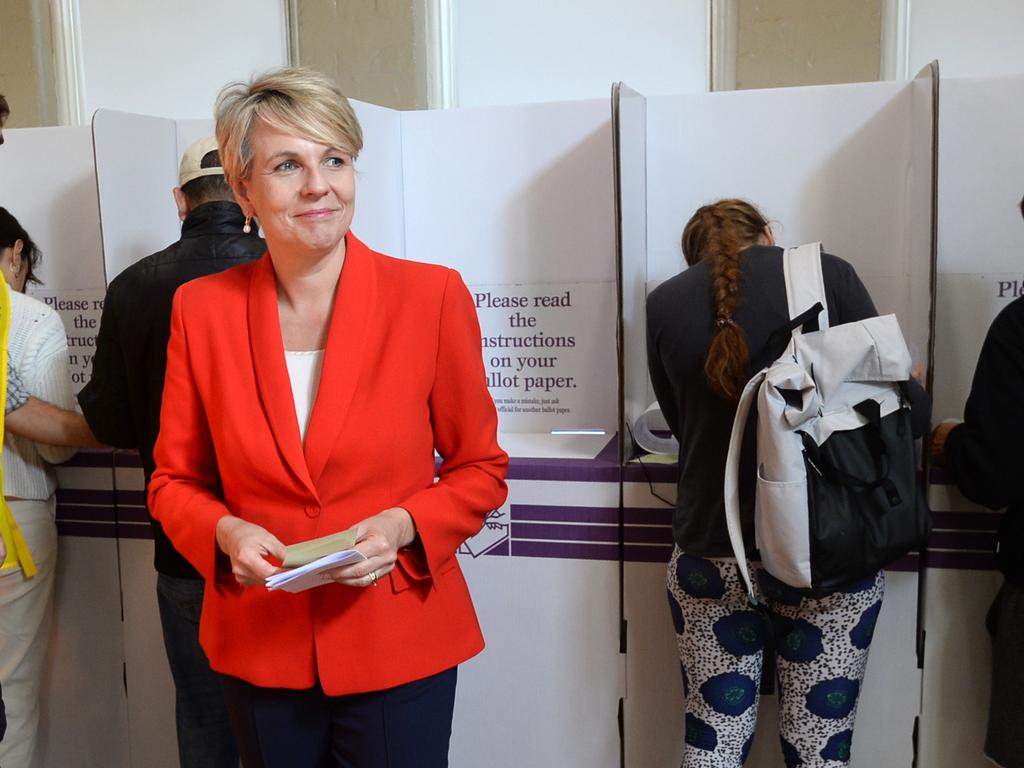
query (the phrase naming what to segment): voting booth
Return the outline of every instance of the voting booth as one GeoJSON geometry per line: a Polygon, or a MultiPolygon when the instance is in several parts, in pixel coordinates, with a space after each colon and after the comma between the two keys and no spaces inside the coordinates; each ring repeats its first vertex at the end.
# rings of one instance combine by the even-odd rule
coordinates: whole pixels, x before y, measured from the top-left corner
{"type": "MultiPolygon", "coordinates": [[[[646,373],[644,300],[650,290],[685,267],[679,241],[684,224],[699,206],[726,197],[740,197],[758,204],[771,222],[777,244],[785,246],[814,241],[853,264],[882,313],[896,313],[917,365],[929,365],[934,259],[932,232],[934,185],[933,144],[937,74],[930,66],[912,81],[673,96],[646,97],[626,87],[619,87],[617,116],[624,388],[623,427],[629,431],[653,400],[646,373]]],[[[624,706],[626,765],[679,765],[683,747],[684,715],[676,640],[666,602],[666,566],[672,551],[671,523],[677,469],[643,457],[626,466],[623,489],[625,541],[624,617],[627,629],[627,692],[624,706]]],[[[858,709],[853,746],[853,766],[911,765],[920,699],[921,671],[917,652],[919,565],[914,555],[888,570],[886,591],[858,709]]],[[[774,695],[761,699],[758,731],[747,765],[782,768],[774,695]]]]}
{"type": "MultiPolygon", "coordinates": [[[[128,753],[124,730],[129,715],[123,680],[123,644],[118,540],[114,515],[112,458],[109,452],[81,452],[58,470],[58,564],[54,600],[54,623],[43,682],[39,738],[42,765],[128,766],[128,753]]],[[[30,285],[27,292],[50,305],[61,315],[69,340],[69,358],[74,387],[77,392],[88,378],[105,287],[92,136],[88,127],[7,130],[0,157],[0,204],[9,209],[36,242],[43,256],[37,273],[43,285],[30,285]]]]}
{"type": "MultiPolygon", "coordinates": [[[[936,304],[934,422],[962,417],[977,359],[989,325],[1002,308],[1024,293],[1024,226],[1019,205],[1024,189],[1024,159],[1020,138],[1024,129],[1024,76],[943,80],[939,126],[938,274],[936,304]]],[[[918,765],[939,768],[982,768],[993,764],[982,756],[989,699],[992,648],[985,627],[985,614],[1004,579],[996,569],[992,552],[1001,515],[965,500],[943,471],[933,471],[930,499],[933,517],[923,609],[925,631],[921,727],[918,765]]]]}
{"type": "MultiPolygon", "coordinates": [[[[617,710],[623,693],[624,665],[618,643],[618,464],[614,441],[617,397],[614,336],[615,281],[610,117],[607,100],[472,111],[403,113],[365,104],[355,104],[367,142],[357,161],[356,233],[371,247],[396,256],[441,263],[459,269],[473,294],[481,324],[488,381],[499,412],[501,443],[512,456],[509,500],[459,552],[487,641],[487,651],[461,668],[452,749],[452,765],[573,763],[606,764],[618,753],[617,710]]],[[[93,125],[106,274],[108,281],[138,259],[178,239],[178,224],[170,189],[177,184],[177,160],[190,142],[214,130],[208,121],[178,121],[100,110],[93,125]]],[[[148,703],[144,711],[132,707],[128,726],[133,765],[174,765],[173,688],[163,655],[141,467],[134,452],[117,451],[114,517],[120,522],[119,558],[125,611],[123,638],[128,701],[148,703]]]]}
{"type": "MultiPolygon", "coordinates": [[[[473,294],[481,324],[485,370],[499,415],[501,445],[510,453],[509,499],[459,552],[487,641],[486,651],[461,667],[450,758],[453,768],[540,766],[649,768],[678,765],[683,743],[682,685],[665,589],[675,487],[675,466],[649,458],[634,461],[633,425],[653,400],[646,373],[644,300],[652,288],[684,267],[678,241],[683,225],[697,206],[724,196],[742,196],[762,206],[781,245],[817,241],[855,266],[881,311],[897,313],[915,361],[934,373],[935,419],[959,416],[984,332],[998,308],[1022,292],[1019,154],[1013,142],[1024,123],[1024,78],[954,81],[943,85],[941,117],[936,104],[937,72],[929,67],[913,81],[649,97],[618,84],[611,99],[468,110],[403,112],[356,103],[367,143],[357,162],[356,232],[371,248],[402,257],[458,268],[473,294]]],[[[46,679],[41,738],[44,766],[176,767],[173,693],[159,623],[142,469],[131,451],[84,451],[59,470],[58,521],[60,545],[55,628],[46,679]]],[[[68,333],[76,389],[87,380],[105,285],[125,268],[179,238],[173,197],[179,157],[192,140],[212,132],[210,121],[179,121],[101,110],[90,128],[12,130],[0,154],[0,199],[32,233],[43,251],[42,286],[31,291],[59,309],[68,333]]],[[[855,728],[853,766],[910,766],[916,750],[918,765],[980,767],[989,668],[982,616],[1000,580],[989,553],[998,515],[971,506],[936,472],[931,492],[936,528],[924,557],[910,556],[890,570],[855,728]]],[[[749,767],[781,767],[773,697],[765,697],[749,767]]]]}

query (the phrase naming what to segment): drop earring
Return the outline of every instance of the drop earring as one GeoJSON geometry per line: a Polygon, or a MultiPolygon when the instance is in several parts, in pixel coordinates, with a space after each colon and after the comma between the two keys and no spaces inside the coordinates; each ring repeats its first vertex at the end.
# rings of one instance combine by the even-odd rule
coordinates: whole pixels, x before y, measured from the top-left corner
{"type": "Polygon", "coordinates": [[[243,233],[247,234],[251,233],[252,229],[251,224],[251,216],[247,215],[245,218],[245,222],[242,229],[243,233]]]}

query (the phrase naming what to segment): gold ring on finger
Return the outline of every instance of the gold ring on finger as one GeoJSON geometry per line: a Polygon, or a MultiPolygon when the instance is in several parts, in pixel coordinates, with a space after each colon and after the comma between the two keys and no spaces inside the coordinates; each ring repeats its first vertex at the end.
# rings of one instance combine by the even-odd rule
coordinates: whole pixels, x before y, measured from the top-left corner
{"type": "Polygon", "coordinates": [[[378,577],[375,570],[369,573],[370,584],[375,588],[378,584],[378,577]]]}

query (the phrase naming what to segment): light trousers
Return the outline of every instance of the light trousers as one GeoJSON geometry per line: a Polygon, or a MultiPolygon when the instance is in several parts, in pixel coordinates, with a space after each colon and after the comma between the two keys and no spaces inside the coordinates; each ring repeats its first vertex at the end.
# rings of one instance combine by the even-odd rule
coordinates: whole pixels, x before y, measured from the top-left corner
{"type": "Polygon", "coordinates": [[[57,533],[54,519],[55,499],[52,495],[48,500],[8,500],[8,504],[38,568],[37,575],[27,580],[21,569],[0,570],[0,678],[8,725],[6,734],[0,745],[0,767],[5,768],[30,768],[35,753],[39,718],[39,701],[42,672],[50,637],[57,556],[57,533]]]}

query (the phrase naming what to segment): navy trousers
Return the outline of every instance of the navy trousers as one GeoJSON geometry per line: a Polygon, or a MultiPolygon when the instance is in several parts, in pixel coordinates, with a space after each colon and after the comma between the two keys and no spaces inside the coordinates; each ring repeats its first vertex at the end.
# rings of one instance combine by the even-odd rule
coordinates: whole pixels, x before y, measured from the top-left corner
{"type": "Polygon", "coordinates": [[[263,688],[229,676],[223,676],[224,692],[244,768],[446,768],[454,707],[457,667],[435,675],[382,691],[334,697],[327,696],[319,686],[303,690],[263,688]]]}

